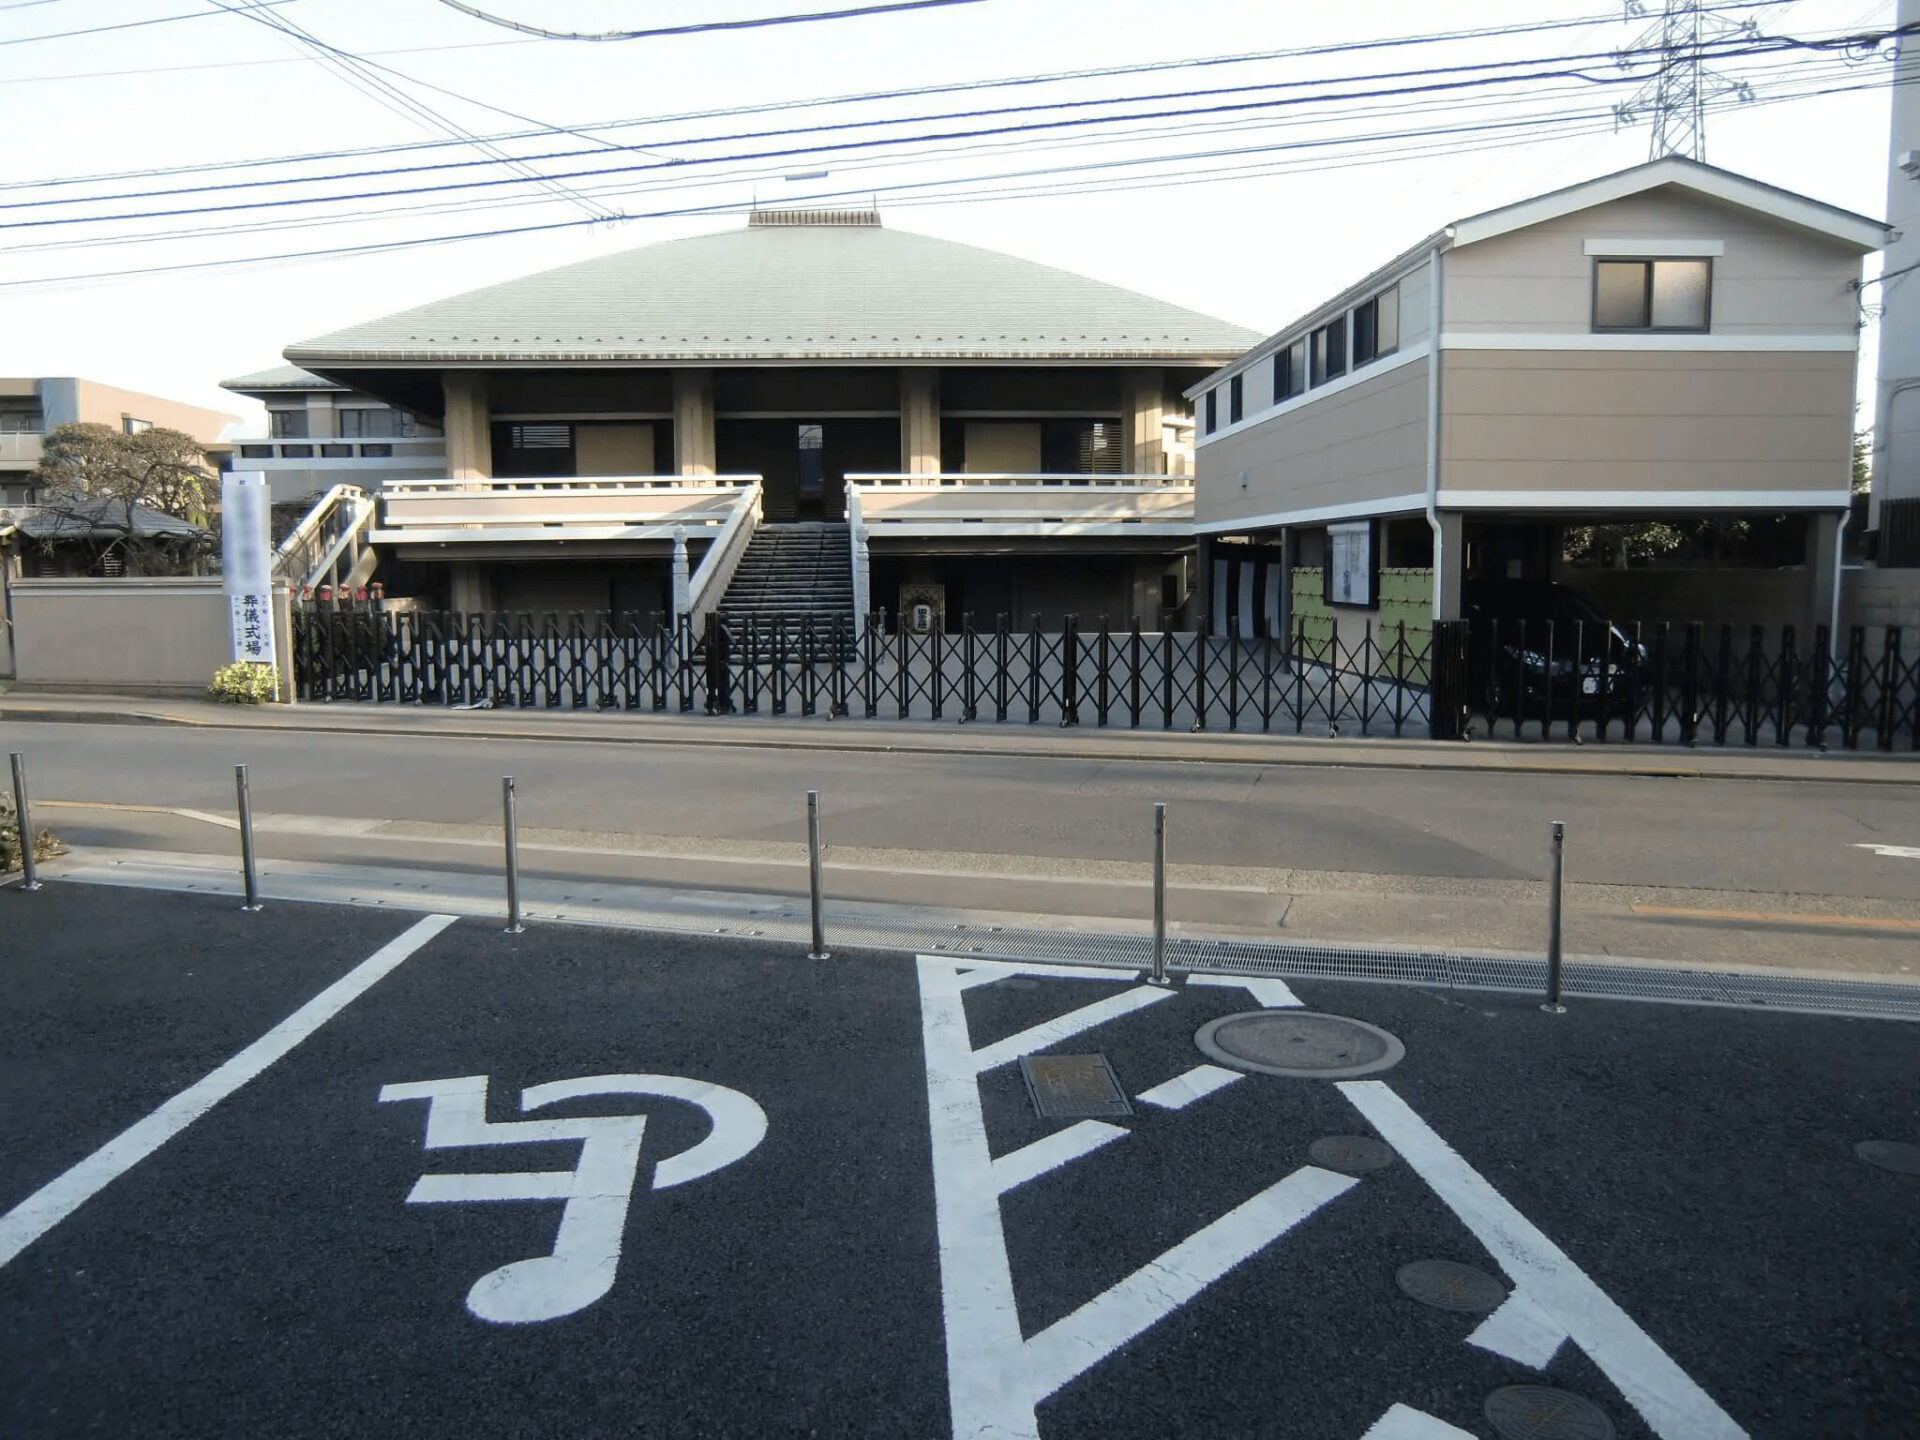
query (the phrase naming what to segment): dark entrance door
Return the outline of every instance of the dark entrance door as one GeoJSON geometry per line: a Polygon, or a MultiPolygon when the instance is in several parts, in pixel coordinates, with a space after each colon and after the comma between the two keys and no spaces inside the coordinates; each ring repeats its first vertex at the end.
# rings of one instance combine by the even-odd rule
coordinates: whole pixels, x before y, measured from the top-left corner
{"type": "Polygon", "coordinates": [[[817,521],[827,518],[824,512],[825,472],[824,426],[818,423],[800,423],[797,428],[797,519],[817,521]]]}

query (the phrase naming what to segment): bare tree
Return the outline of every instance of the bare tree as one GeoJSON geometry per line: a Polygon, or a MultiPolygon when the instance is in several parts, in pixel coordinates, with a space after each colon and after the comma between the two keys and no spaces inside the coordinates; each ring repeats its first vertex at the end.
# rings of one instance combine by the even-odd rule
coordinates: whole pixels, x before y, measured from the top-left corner
{"type": "Polygon", "coordinates": [[[62,426],[46,436],[41,461],[32,476],[37,506],[66,520],[69,537],[121,548],[129,575],[143,573],[154,565],[170,569],[210,548],[208,528],[215,477],[204,450],[189,434],[156,427],[129,434],[103,424],[82,423],[62,426]],[[140,512],[154,512],[200,528],[196,536],[172,526],[158,535],[140,512]]]}

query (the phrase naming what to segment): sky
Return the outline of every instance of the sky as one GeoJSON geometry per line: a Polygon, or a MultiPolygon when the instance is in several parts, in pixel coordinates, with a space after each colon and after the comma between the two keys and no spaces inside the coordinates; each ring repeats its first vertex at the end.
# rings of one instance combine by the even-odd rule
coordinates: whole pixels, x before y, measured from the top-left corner
{"type": "MultiPolygon", "coordinates": [[[[1605,56],[1633,44],[1650,22],[1624,17],[1621,0],[1352,0],[1341,6],[1289,0],[986,0],[826,22],[599,43],[536,39],[468,16],[441,0],[0,0],[0,285],[0,375],[77,375],[234,413],[257,433],[263,412],[218,382],[276,364],[285,345],[450,294],[598,255],[739,225],[752,204],[877,202],[886,224],[1057,265],[1270,333],[1448,221],[1645,160],[1648,126],[1614,124],[1609,110],[1631,94],[1605,56]],[[614,121],[646,123],[501,143],[513,154],[577,154],[538,164],[609,172],[551,188],[488,185],[429,195],[413,186],[502,174],[494,165],[330,184],[400,192],[328,208],[313,204],[85,225],[28,221],[316,196],[312,175],[479,156],[471,144],[286,169],[157,178],[140,172],[447,139],[444,122],[483,136],[614,121]],[[753,115],[711,112],[966,82],[1251,54],[1265,60],[753,115]],[[977,130],[1101,113],[1094,109],[928,122],[927,115],[1124,95],[1186,95],[1135,105],[1159,119],[1079,132],[1065,127],[982,137],[977,130]],[[899,149],[764,157],[803,140],[728,138],[818,122],[877,119],[902,126],[836,136],[967,133],[899,149]],[[1473,66],[1559,67],[1565,77],[1509,88],[1375,92],[1446,83],[1449,77],[1363,78],[1473,66]],[[335,51],[376,60],[395,93],[371,97],[315,49],[243,13],[254,7],[286,18],[335,51]],[[1282,52],[1560,20],[1593,23],[1420,46],[1271,57],[1282,52]],[[1221,111],[1247,97],[1190,92],[1329,81],[1344,82],[1316,105],[1221,111]],[[33,202],[295,175],[310,184],[59,207],[33,202]],[[225,262],[523,226],[538,232],[304,260],[225,262]],[[752,156],[665,179],[660,159],[711,158],[752,156]],[[280,228],[211,235],[208,228],[265,222],[280,228]]],[[[1722,73],[1751,83],[1751,102],[1723,93],[1707,121],[1707,161],[1848,209],[1883,216],[1887,197],[1887,62],[1794,55],[1729,59],[1722,73]]],[[[854,7],[854,0],[489,0],[478,8],[550,29],[596,32],[854,7]]],[[[1893,0],[1800,0],[1732,10],[1770,36],[1826,36],[1891,25],[1893,0]]],[[[1874,334],[1863,336],[1863,393],[1870,393],[1874,334]]]]}

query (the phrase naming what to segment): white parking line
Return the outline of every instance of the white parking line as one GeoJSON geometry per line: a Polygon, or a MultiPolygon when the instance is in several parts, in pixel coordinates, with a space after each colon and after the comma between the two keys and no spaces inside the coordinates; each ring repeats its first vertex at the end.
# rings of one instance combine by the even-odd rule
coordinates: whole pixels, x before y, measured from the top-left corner
{"type": "Polygon", "coordinates": [[[1361,1440],[1476,1440],[1472,1433],[1441,1421],[1425,1412],[1397,1403],[1361,1436],[1361,1440]]]}
{"type": "Polygon", "coordinates": [[[1140,986],[1082,1007],[981,1048],[973,1053],[974,1070],[981,1074],[1139,1009],[1172,998],[1177,992],[1170,988],[1140,986]]]}
{"type": "Polygon", "coordinates": [[[1210,1064],[1201,1064],[1136,1096],[1143,1103],[1170,1110],[1178,1110],[1243,1078],[1243,1073],[1210,1064]]]}
{"type": "Polygon", "coordinates": [[[243,1050],[15,1206],[0,1218],[0,1268],[7,1264],[85,1202],[280,1059],[450,925],[458,917],[437,914],[425,917],[351,970],[243,1050]]]}
{"type": "Polygon", "coordinates": [[[1000,1194],[1004,1194],[1026,1182],[1081,1157],[1129,1134],[1125,1128],[1093,1120],[1083,1120],[1063,1130],[1052,1133],[1019,1149],[994,1158],[991,1163],[991,1174],[1000,1194]]]}

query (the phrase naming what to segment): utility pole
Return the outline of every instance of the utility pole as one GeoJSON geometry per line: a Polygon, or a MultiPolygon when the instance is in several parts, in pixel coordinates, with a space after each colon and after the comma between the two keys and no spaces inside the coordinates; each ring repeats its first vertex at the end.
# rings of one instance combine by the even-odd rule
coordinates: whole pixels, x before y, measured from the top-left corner
{"type": "MultiPolygon", "coordinates": [[[[1658,49],[1661,68],[1626,101],[1614,107],[1617,129],[1651,121],[1649,160],[1677,154],[1704,162],[1706,157],[1705,111],[1709,101],[1730,94],[1745,102],[1754,98],[1749,84],[1717,73],[1706,65],[1706,51],[1717,43],[1760,35],[1758,22],[1751,18],[1732,20],[1703,7],[1703,0],[1659,0],[1661,11],[1629,47],[1635,53],[1658,49]]],[[[1647,17],[1655,0],[1626,0],[1625,13],[1629,20],[1647,17]]]]}

